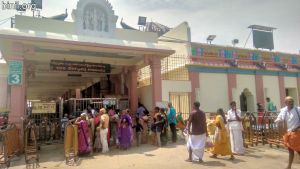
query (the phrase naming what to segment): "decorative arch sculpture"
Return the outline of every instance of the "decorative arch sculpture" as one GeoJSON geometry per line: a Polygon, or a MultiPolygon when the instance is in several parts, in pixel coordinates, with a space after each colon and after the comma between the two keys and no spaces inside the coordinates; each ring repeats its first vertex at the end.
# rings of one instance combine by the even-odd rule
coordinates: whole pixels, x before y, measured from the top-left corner
{"type": "Polygon", "coordinates": [[[115,15],[111,5],[107,0],[79,0],[77,4],[77,9],[72,11],[72,16],[75,23],[75,27],[77,35],[82,35],[104,37],[114,37],[114,35],[116,28],[116,23],[118,18],[119,17],[115,15]]]}

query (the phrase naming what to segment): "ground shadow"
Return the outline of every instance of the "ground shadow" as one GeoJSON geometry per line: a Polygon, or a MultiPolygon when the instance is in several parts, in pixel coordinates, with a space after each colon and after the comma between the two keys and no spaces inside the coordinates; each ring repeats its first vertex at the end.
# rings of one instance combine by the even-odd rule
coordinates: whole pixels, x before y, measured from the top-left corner
{"type": "Polygon", "coordinates": [[[263,157],[261,156],[252,154],[248,154],[248,153],[244,155],[247,157],[258,158],[256,159],[261,158],[263,157]]]}
{"type": "Polygon", "coordinates": [[[206,161],[202,163],[199,164],[206,166],[210,166],[217,167],[217,166],[222,167],[227,166],[225,164],[219,161],[206,161]]]}
{"type": "Polygon", "coordinates": [[[243,162],[247,162],[241,159],[235,159],[230,161],[234,164],[237,164],[243,162]]]}

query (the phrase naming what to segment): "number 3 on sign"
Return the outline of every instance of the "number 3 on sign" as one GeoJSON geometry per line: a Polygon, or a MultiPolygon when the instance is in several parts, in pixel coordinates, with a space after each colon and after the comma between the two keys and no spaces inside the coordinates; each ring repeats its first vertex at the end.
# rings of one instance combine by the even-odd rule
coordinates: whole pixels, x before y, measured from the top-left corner
{"type": "Polygon", "coordinates": [[[20,75],[16,74],[12,74],[14,75],[11,75],[11,83],[14,84],[19,84],[21,82],[20,75]]]}

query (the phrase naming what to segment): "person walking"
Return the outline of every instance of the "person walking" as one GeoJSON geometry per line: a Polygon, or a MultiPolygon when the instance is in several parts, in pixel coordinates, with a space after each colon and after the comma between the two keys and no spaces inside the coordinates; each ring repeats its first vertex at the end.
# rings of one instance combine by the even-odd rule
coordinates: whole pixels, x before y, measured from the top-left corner
{"type": "Polygon", "coordinates": [[[225,116],[223,109],[222,110],[221,108],[217,110],[217,115],[214,121],[212,122],[215,124],[216,128],[214,139],[214,146],[211,150],[212,155],[213,154],[211,157],[213,158],[217,158],[217,155],[223,155],[221,156],[229,155],[232,157],[229,159],[233,160],[234,158],[233,154],[232,154],[230,146],[230,142],[228,138],[227,131],[226,127],[224,126],[227,124],[225,116]]]}
{"type": "Polygon", "coordinates": [[[193,105],[194,110],[190,113],[187,125],[188,138],[187,142],[187,146],[189,154],[188,158],[186,161],[190,162],[194,161],[198,161],[199,163],[203,162],[202,158],[203,158],[206,140],[207,132],[206,121],[206,117],[205,113],[201,110],[200,109],[200,103],[196,101],[193,105]]]}
{"type": "Polygon", "coordinates": [[[274,121],[277,123],[282,122],[286,122],[287,126],[287,133],[283,136],[284,144],[288,149],[289,153],[289,159],[287,169],[291,169],[294,157],[294,152],[296,151],[300,156],[300,107],[298,107],[294,106],[294,99],[289,96],[285,98],[285,102],[286,106],[281,109],[279,114],[276,120],[274,121]]]}

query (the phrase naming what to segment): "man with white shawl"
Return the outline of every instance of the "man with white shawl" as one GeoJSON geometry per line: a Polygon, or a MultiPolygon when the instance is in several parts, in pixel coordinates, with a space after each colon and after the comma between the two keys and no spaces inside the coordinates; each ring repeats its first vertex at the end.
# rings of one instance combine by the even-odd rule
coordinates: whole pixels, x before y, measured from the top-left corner
{"type": "Polygon", "coordinates": [[[228,126],[230,134],[230,140],[232,153],[236,155],[242,155],[246,152],[245,151],[242,132],[243,132],[242,120],[241,115],[241,111],[236,108],[236,103],[237,102],[233,101],[230,103],[231,109],[228,111],[227,116],[228,126]]]}
{"type": "Polygon", "coordinates": [[[194,161],[198,161],[199,163],[203,162],[202,158],[203,158],[206,140],[207,132],[206,121],[206,117],[205,113],[201,110],[198,108],[200,108],[200,104],[197,100],[193,105],[194,110],[190,113],[189,118],[187,125],[187,131],[189,135],[187,141],[187,148],[189,153],[189,157],[186,161],[190,162],[194,161]]]}

